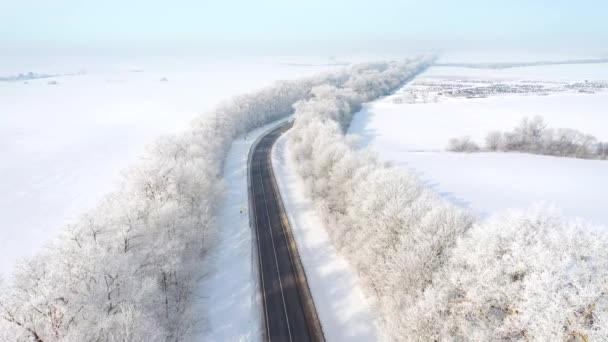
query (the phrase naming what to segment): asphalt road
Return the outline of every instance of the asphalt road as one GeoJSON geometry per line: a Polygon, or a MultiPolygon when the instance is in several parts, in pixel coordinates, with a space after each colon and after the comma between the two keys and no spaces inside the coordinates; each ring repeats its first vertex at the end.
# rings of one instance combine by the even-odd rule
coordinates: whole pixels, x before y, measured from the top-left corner
{"type": "Polygon", "coordinates": [[[270,341],[324,341],[322,330],[318,319],[291,231],[275,181],[270,158],[272,146],[279,136],[292,127],[290,123],[286,123],[262,136],[250,151],[249,166],[249,197],[251,212],[251,223],[256,235],[259,272],[264,310],[265,340],[270,341]]]}

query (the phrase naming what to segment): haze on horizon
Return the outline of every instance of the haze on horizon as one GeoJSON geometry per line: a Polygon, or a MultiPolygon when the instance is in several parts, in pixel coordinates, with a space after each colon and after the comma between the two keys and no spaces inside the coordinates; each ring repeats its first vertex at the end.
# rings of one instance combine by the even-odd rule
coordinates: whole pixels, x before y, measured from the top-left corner
{"type": "Polygon", "coordinates": [[[597,0],[583,0],[576,3],[560,0],[491,2],[480,0],[450,1],[444,0],[416,1],[379,0],[375,2],[356,0],[286,2],[277,0],[258,1],[204,1],[180,0],[169,3],[157,0],[147,1],[138,0],[126,2],[116,0],[96,1],[60,0],[52,2],[46,0],[0,1],[0,50],[4,56],[17,55],[80,55],[106,53],[177,54],[314,54],[398,52],[437,49],[444,50],[485,49],[545,50],[585,53],[607,56],[608,24],[604,17],[608,10],[608,3],[597,0]]]}

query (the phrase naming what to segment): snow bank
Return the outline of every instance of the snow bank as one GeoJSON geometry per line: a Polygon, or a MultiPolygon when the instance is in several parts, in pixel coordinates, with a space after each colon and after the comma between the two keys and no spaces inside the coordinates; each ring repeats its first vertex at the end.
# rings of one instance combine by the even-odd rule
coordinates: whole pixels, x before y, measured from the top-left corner
{"type": "Polygon", "coordinates": [[[288,217],[297,245],[299,254],[305,269],[307,279],[323,329],[324,335],[327,341],[373,341],[378,339],[375,315],[362,291],[355,272],[344,257],[337,251],[331,240],[326,227],[316,211],[312,202],[305,194],[307,190],[296,172],[296,167],[287,147],[288,136],[283,136],[276,141],[272,153],[272,160],[274,171],[288,217]]]}

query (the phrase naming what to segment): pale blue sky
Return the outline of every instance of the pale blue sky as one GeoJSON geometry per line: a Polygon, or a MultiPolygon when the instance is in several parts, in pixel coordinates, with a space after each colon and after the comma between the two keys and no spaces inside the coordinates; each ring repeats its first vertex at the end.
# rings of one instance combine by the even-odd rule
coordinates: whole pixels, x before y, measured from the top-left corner
{"type": "Polygon", "coordinates": [[[44,46],[87,47],[154,47],[166,46],[185,47],[284,46],[289,49],[297,46],[322,47],[346,45],[358,42],[374,44],[421,44],[427,47],[438,45],[520,43],[524,42],[571,43],[606,46],[608,34],[608,1],[600,0],[502,0],[498,1],[484,0],[437,1],[355,0],[345,1],[315,0],[299,1],[277,0],[270,1],[260,0],[238,1],[176,0],[172,1],[142,0],[0,0],[0,42],[4,48],[16,48],[44,46]]]}

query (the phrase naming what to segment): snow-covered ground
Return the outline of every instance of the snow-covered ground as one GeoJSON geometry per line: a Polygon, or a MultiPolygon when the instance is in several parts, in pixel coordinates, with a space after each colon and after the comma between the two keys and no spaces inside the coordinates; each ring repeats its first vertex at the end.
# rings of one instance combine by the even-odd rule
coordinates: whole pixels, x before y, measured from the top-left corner
{"type": "Polygon", "coordinates": [[[296,168],[287,147],[287,137],[284,135],[278,139],[273,148],[272,155],[272,164],[283,201],[297,245],[299,254],[303,264],[319,318],[327,341],[373,341],[378,339],[375,317],[357,280],[357,276],[347,262],[336,250],[326,230],[311,201],[305,194],[304,186],[296,172],[296,168]]]}
{"type": "Polygon", "coordinates": [[[608,227],[608,213],[605,206],[608,201],[608,184],[606,178],[608,174],[608,161],[586,160],[515,153],[474,153],[432,152],[416,153],[401,153],[396,163],[414,168],[423,182],[446,198],[459,205],[472,208],[483,215],[490,214],[498,210],[508,208],[524,208],[535,203],[543,203],[550,206],[556,206],[558,210],[569,216],[580,217],[608,227]]]}
{"type": "Polygon", "coordinates": [[[46,243],[58,230],[82,211],[93,206],[104,194],[115,187],[121,171],[134,162],[148,144],[160,135],[178,131],[186,126],[193,118],[210,110],[220,102],[234,95],[254,90],[267,85],[278,79],[292,79],[311,75],[334,67],[318,59],[261,58],[246,60],[177,60],[113,62],[60,60],[50,63],[28,60],[4,61],[0,69],[0,76],[7,77],[28,73],[56,75],[71,75],[18,81],[0,81],[0,179],[0,216],[2,223],[0,230],[0,275],[9,273],[16,260],[31,254],[46,243]]]}
{"type": "Polygon", "coordinates": [[[483,215],[508,208],[522,208],[537,202],[553,205],[566,214],[608,225],[608,214],[603,204],[608,202],[608,177],[608,161],[571,159],[513,153],[456,154],[444,151],[449,139],[469,135],[478,145],[483,145],[485,136],[492,130],[510,131],[525,117],[542,116],[551,128],[572,128],[595,136],[602,141],[608,140],[608,90],[603,88],[588,93],[568,88],[543,95],[533,91],[521,92],[522,87],[509,89],[504,92],[485,92],[482,98],[469,98],[465,96],[445,96],[445,90],[464,85],[469,88],[492,87],[510,82],[518,84],[537,84],[548,86],[559,84],[585,84],[586,81],[608,82],[608,64],[585,64],[524,67],[497,70],[450,67],[432,67],[394,95],[367,105],[355,117],[348,132],[361,135],[361,145],[375,148],[384,160],[414,169],[426,184],[457,204],[469,207],[483,215]],[[428,88],[431,83],[443,90],[428,88]],[[411,94],[415,94],[415,101],[409,101],[411,94]]]}

